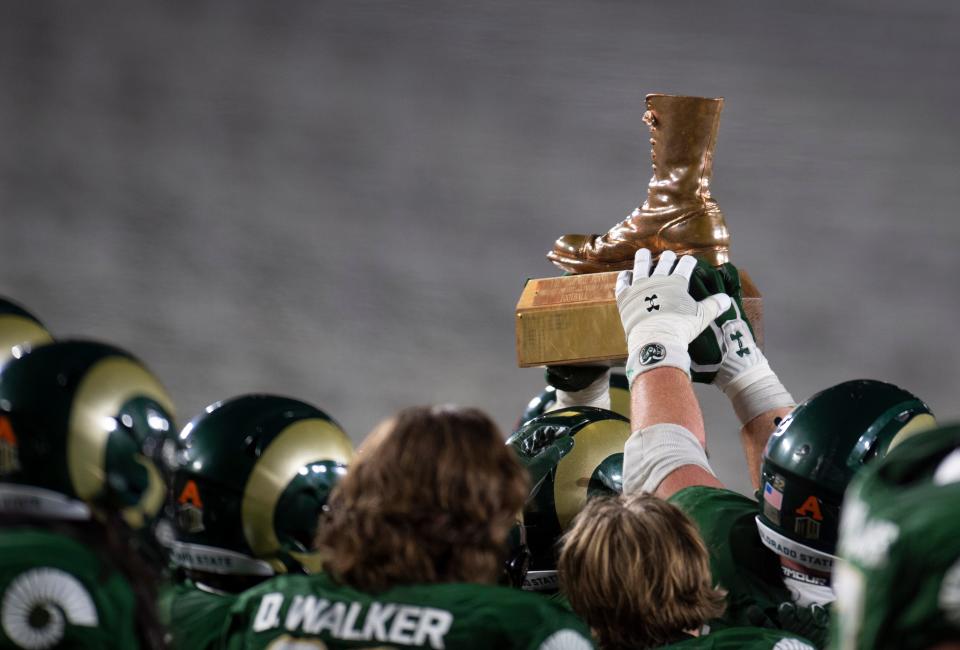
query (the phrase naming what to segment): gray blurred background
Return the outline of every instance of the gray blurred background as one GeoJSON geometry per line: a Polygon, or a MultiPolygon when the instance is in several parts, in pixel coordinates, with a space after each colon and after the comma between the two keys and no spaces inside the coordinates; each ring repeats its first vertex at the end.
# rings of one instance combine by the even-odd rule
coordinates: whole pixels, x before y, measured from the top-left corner
{"type": "MultiPolygon", "coordinates": [[[[960,4],[943,0],[844,0],[827,3],[580,1],[351,2],[0,2],[0,291],[31,308],[56,334],[103,338],[135,350],[171,388],[183,423],[209,402],[246,391],[273,391],[307,399],[330,411],[358,441],[376,421],[406,404],[451,401],[485,407],[507,430],[543,383],[541,370],[516,368],[512,311],[525,278],[556,274],[543,255],[560,233],[606,231],[642,200],[649,171],[648,135],[641,120],[648,91],[726,97],[712,187],[732,229],[734,262],[748,269],[765,295],[768,357],[798,400],[842,379],[884,378],[918,393],[944,419],[960,418],[960,294],[959,127],[960,4]]],[[[713,455],[723,477],[740,490],[747,486],[733,415],[714,390],[702,391],[713,455]]]]}

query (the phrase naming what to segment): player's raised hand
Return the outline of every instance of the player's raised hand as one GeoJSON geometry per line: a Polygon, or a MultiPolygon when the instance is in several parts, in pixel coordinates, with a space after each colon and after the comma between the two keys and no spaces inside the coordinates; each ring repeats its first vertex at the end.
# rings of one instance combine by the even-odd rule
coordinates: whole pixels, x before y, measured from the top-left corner
{"type": "Polygon", "coordinates": [[[727,369],[723,372],[724,377],[717,379],[722,365],[730,367],[741,359],[746,363],[757,362],[762,356],[754,338],[751,324],[745,314],[742,302],[742,291],[739,270],[730,262],[717,268],[699,260],[689,283],[689,292],[696,301],[717,293],[725,293],[731,297],[732,305],[708,326],[690,345],[688,349],[691,359],[692,381],[708,384],[716,384],[722,391],[727,369]],[[737,359],[731,364],[730,355],[734,355],[737,359]]]}
{"type": "Polygon", "coordinates": [[[743,310],[739,271],[729,262],[716,269],[700,262],[695,269],[690,283],[689,292],[695,299],[724,291],[733,298],[733,304],[707,327],[689,346],[693,381],[714,384],[729,397],[742,425],[764,413],[792,407],[796,403],[772,370],[767,359],[754,338],[752,328],[743,310]]]}
{"type": "Polygon", "coordinates": [[[684,256],[677,263],[675,253],[665,250],[651,274],[651,252],[647,249],[641,249],[636,252],[633,271],[622,271],[618,277],[615,294],[628,345],[627,378],[631,383],[637,374],[656,368],[667,366],[680,368],[689,375],[690,359],[687,349],[689,343],[699,335],[707,325],[731,306],[730,297],[725,294],[714,294],[698,302],[688,294],[688,285],[697,261],[691,256],[684,256]]]}

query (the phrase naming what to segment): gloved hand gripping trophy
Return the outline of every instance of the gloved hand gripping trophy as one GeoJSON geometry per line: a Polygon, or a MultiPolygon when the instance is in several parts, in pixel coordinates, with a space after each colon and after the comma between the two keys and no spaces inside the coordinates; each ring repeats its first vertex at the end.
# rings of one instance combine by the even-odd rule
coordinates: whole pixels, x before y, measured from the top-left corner
{"type": "MultiPolygon", "coordinates": [[[[716,357],[710,379],[715,377],[721,351],[709,332],[697,337],[711,321],[726,312],[733,314],[730,298],[723,293],[723,286],[713,281],[710,286],[719,286],[715,296],[710,296],[699,305],[688,291],[688,284],[698,266],[695,258],[685,255],[673,269],[678,256],[672,251],[664,252],[651,276],[651,252],[647,249],[641,249],[636,253],[634,270],[620,272],[616,289],[616,296],[624,329],[627,333],[629,357],[626,366],[628,384],[640,372],[662,366],[678,367],[689,376],[691,372],[691,357],[687,350],[690,340],[697,339],[706,354],[716,357]]],[[[547,369],[547,382],[556,389],[556,402],[550,410],[575,406],[590,406],[609,409],[611,404],[608,388],[611,381],[610,368],[602,366],[554,366],[547,369]]],[[[701,371],[694,376],[694,380],[702,380],[708,376],[701,371]]],[[[695,373],[700,367],[701,359],[693,359],[695,373]]],[[[697,289],[704,287],[704,281],[698,276],[697,289]]]]}
{"type": "Polygon", "coordinates": [[[694,340],[689,348],[693,381],[715,385],[729,398],[741,424],[745,425],[760,415],[775,409],[793,407],[795,402],[779,381],[756,340],[750,322],[746,319],[741,301],[740,277],[737,268],[728,263],[720,267],[713,267],[700,262],[692,275],[689,291],[695,299],[723,292],[731,296],[733,303],[694,340]]]}
{"type": "Polygon", "coordinates": [[[691,363],[688,346],[710,323],[731,307],[731,298],[722,293],[709,296],[698,302],[688,292],[689,282],[697,263],[693,256],[683,256],[675,266],[676,254],[671,251],[665,251],[651,274],[651,252],[647,249],[641,249],[636,252],[633,271],[620,271],[615,291],[616,298],[627,340],[628,356],[626,364],[626,376],[631,385],[639,374],[661,367],[675,367],[689,375],[691,363]]]}
{"type": "MultiPolygon", "coordinates": [[[[650,251],[642,249],[636,253],[634,271],[621,271],[616,288],[617,302],[627,339],[628,355],[626,374],[631,386],[640,374],[661,367],[675,367],[697,380],[715,384],[728,396],[741,423],[745,454],[754,487],[758,487],[760,459],[767,439],[775,426],[775,417],[786,415],[795,402],[777,378],[755,340],[738,302],[724,291],[730,291],[737,298],[739,284],[734,267],[727,265],[719,270],[699,263],[691,256],[683,256],[673,269],[675,254],[667,250],[650,274],[650,251]]],[[[693,419],[700,426],[687,429],[705,444],[699,411],[693,419]]],[[[680,414],[695,407],[687,406],[675,410],[680,414]]],[[[691,404],[696,404],[691,392],[691,404]]]]}

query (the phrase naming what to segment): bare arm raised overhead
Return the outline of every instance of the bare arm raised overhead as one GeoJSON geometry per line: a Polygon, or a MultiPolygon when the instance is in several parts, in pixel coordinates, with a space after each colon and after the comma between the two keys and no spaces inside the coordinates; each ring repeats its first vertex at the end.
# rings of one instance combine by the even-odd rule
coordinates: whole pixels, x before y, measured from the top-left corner
{"type": "Polygon", "coordinates": [[[663,253],[651,274],[651,256],[648,249],[637,251],[633,270],[621,272],[616,289],[617,302],[628,343],[627,377],[631,387],[631,424],[634,432],[626,444],[624,454],[624,492],[647,491],[665,498],[682,488],[694,485],[722,486],[711,469],[705,453],[705,433],[702,415],[690,381],[690,358],[687,346],[715,319],[730,307],[732,300],[725,294],[712,295],[698,302],[689,295],[688,285],[697,260],[687,255],[676,262],[676,255],[669,251],[663,253]]]}
{"type": "Polygon", "coordinates": [[[697,337],[689,348],[692,361],[693,380],[714,385],[727,395],[741,424],[741,438],[754,490],[759,488],[760,466],[767,441],[781,419],[793,409],[795,402],[772,370],[767,359],[755,340],[751,325],[745,315],[740,299],[741,288],[738,269],[729,263],[717,268],[700,262],[692,275],[689,290],[694,299],[701,299],[723,291],[732,297],[732,304],[697,337]]]}

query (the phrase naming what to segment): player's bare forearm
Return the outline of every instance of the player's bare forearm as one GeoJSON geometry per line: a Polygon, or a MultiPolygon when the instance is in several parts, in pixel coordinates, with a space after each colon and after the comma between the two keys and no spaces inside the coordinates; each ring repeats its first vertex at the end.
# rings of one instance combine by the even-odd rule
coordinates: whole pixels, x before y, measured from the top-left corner
{"type": "Polygon", "coordinates": [[[791,411],[791,407],[781,407],[767,411],[747,422],[741,429],[741,440],[746,460],[750,473],[751,483],[754,489],[760,489],[760,471],[764,449],[768,441],[781,419],[787,416],[791,411]]]}
{"type": "Polygon", "coordinates": [[[722,290],[729,292],[734,299],[731,309],[721,314],[691,348],[691,359],[699,369],[699,381],[712,383],[728,397],[741,424],[741,440],[751,479],[755,489],[759,487],[760,467],[767,441],[776,427],[776,419],[788,415],[795,402],[777,377],[756,341],[739,299],[740,286],[739,273],[733,265],[727,264],[720,269],[701,264],[696,268],[691,285],[691,293],[699,299],[722,290]],[[719,358],[720,365],[712,374],[702,368],[715,368],[719,358]]]}
{"type": "Polygon", "coordinates": [[[635,431],[660,423],[670,423],[682,426],[695,435],[702,446],[706,449],[705,427],[699,403],[694,393],[692,384],[688,375],[681,370],[671,367],[663,367],[639,375],[635,378],[631,387],[631,428],[635,431]]]}
{"type": "Polygon", "coordinates": [[[624,491],[651,492],[665,497],[684,487],[699,485],[721,486],[712,471],[705,453],[706,444],[703,417],[691,383],[689,345],[708,324],[731,306],[730,297],[720,292],[696,302],[688,291],[689,280],[696,265],[694,257],[686,256],[679,259],[670,251],[663,252],[655,268],[651,269],[650,250],[640,249],[635,256],[633,271],[620,272],[615,292],[622,323],[627,334],[628,352],[626,374],[631,387],[631,424],[633,431],[624,448],[624,491]]]}
{"type": "Polygon", "coordinates": [[[636,377],[631,388],[631,426],[636,435],[641,435],[644,430],[666,424],[681,427],[690,433],[678,432],[685,436],[693,435],[701,448],[696,454],[690,454],[691,464],[683,464],[683,460],[672,462],[670,471],[660,474],[664,477],[654,488],[652,482],[646,486],[657,496],[665,499],[684,488],[694,486],[724,487],[723,483],[710,471],[705,454],[705,428],[701,410],[689,377],[682,371],[676,368],[664,367],[644,373],[636,377]]]}

